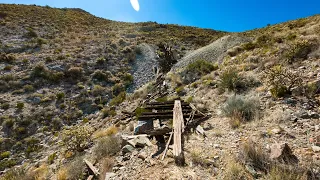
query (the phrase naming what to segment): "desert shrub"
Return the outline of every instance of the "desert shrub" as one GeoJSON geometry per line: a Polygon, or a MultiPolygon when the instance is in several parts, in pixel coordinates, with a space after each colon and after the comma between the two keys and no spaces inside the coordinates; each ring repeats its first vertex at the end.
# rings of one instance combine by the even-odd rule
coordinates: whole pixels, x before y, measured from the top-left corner
{"type": "Polygon", "coordinates": [[[111,116],[112,116],[112,117],[116,115],[116,111],[112,108],[103,108],[101,111],[103,119],[104,118],[111,116]]]}
{"type": "Polygon", "coordinates": [[[302,172],[295,168],[284,168],[280,166],[273,166],[268,174],[267,173],[266,179],[271,180],[296,180],[309,179],[307,176],[306,172],[302,172]]]}
{"type": "Polygon", "coordinates": [[[4,159],[6,160],[1,160],[0,163],[0,170],[2,171],[6,169],[6,168],[10,168],[16,165],[17,163],[15,160],[11,159],[4,159]]]}
{"type": "Polygon", "coordinates": [[[115,84],[112,88],[112,92],[114,96],[116,96],[120,94],[121,92],[125,91],[125,88],[123,84],[122,83],[119,83],[115,84]]]}
{"type": "Polygon", "coordinates": [[[18,102],[16,106],[17,109],[22,110],[24,107],[24,103],[22,102],[18,102]]]}
{"type": "Polygon", "coordinates": [[[49,71],[45,66],[44,64],[40,63],[41,64],[37,64],[33,69],[31,73],[31,77],[36,78],[47,78],[48,76],[49,71]]]}
{"type": "Polygon", "coordinates": [[[203,60],[198,60],[188,65],[186,69],[187,73],[193,74],[193,75],[197,74],[201,76],[205,75],[213,71],[218,69],[218,66],[211,63],[207,61],[203,60]]]}
{"type": "Polygon", "coordinates": [[[218,83],[218,87],[222,90],[226,89],[230,91],[235,91],[235,92],[240,90],[240,89],[244,88],[245,85],[243,79],[238,73],[237,71],[231,68],[229,69],[227,69],[221,73],[219,82],[218,83]]]}
{"type": "Polygon", "coordinates": [[[82,78],[83,74],[83,68],[81,67],[72,67],[68,69],[66,74],[67,78],[68,76],[72,81],[79,80],[82,78]]]}
{"type": "Polygon", "coordinates": [[[99,178],[103,180],[106,179],[105,176],[107,172],[112,172],[112,169],[115,163],[113,159],[109,157],[105,158],[101,161],[100,165],[101,163],[101,168],[100,166],[101,171],[100,176],[99,178]]]}
{"type": "Polygon", "coordinates": [[[254,49],[258,46],[256,44],[252,42],[249,42],[244,44],[240,47],[243,49],[247,51],[249,51],[254,49]]]}
{"type": "Polygon", "coordinates": [[[222,109],[223,113],[228,117],[234,117],[239,116],[241,117],[241,121],[249,121],[253,119],[257,114],[259,106],[259,104],[258,100],[251,98],[246,98],[242,96],[231,96],[233,97],[229,97],[222,109]]]}
{"type": "Polygon", "coordinates": [[[91,92],[93,94],[91,95],[98,96],[103,95],[105,93],[106,89],[103,87],[99,85],[94,85],[94,86],[91,92]]]}
{"type": "Polygon", "coordinates": [[[121,92],[120,94],[112,99],[109,104],[112,106],[116,106],[122,103],[126,98],[126,92],[121,92]]]}
{"type": "Polygon", "coordinates": [[[27,157],[29,157],[29,156],[32,152],[36,152],[40,150],[41,149],[40,140],[37,138],[31,137],[29,137],[25,139],[24,140],[26,146],[25,151],[27,157]]]}
{"type": "Polygon", "coordinates": [[[108,82],[110,78],[112,75],[110,72],[106,72],[106,73],[100,70],[96,70],[92,75],[92,78],[97,80],[99,81],[103,81],[108,82]]]}
{"type": "Polygon", "coordinates": [[[123,80],[126,87],[130,85],[130,83],[131,85],[134,79],[133,76],[129,73],[125,73],[122,77],[123,80]]]}
{"type": "Polygon", "coordinates": [[[23,86],[24,91],[26,92],[30,92],[34,91],[34,87],[31,85],[27,85],[23,86]]]}
{"type": "Polygon", "coordinates": [[[65,93],[63,92],[58,92],[56,95],[57,100],[61,100],[64,99],[65,95],[65,93]]]}
{"type": "Polygon", "coordinates": [[[96,59],[96,63],[99,65],[103,65],[106,61],[107,60],[103,57],[100,57],[96,59]]]}
{"type": "Polygon", "coordinates": [[[3,102],[1,105],[1,109],[6,110],[10,108],[10,104],[7,102],[3,102]]]}
{"type": "Polygon", "coordinates": [[[229,162],[226,168],[225,176],[224,179],[227,180],[243,180],[250,179],[249,177],[248,179],[248,174],[246,172],[245,168],[239,163],[233,160],[229,162]]]}
{"type": "Polygon", "coordinates": [[[278,65],[273,67],[266,71],[265,72],[265,76],[267,83],[271,87],[270,91],[273,97],[282,97],[288,94],[291,94],[292,90],[292,88],[301,86],[302,82],[302,79],[299,74],[295,73],[294,72],[282,67],[281,65],[278,65]]]}
{"type": "Polygon", "coordinates": [[[5,151],[4,153],[3,151],[0,155],[0,160],[7,158],[9,158],[11,154],[9,151],[5,151]]]}
{"type": "Polygon", "coordinates": [[[240,150],[240,160],[243,161],[243,164],[246,164],[252,167],[257,170],[263,171],[264,172],[268,172],[268,171],[270,167],[270,161],[260,145],[250,140],[248,140],[242,144],[242,146],[240,150]]]}
{"type": "Polygon", "coordinates": [[[24,180],[26,179],[26,175],[27,173],[24,167],[18,167],[16,168],[12,168],[5,173],[2,177],[0,177],[1,180],[24,180]]]}
{"type": "Polygon", "coordinates": [[[50,154],[48,157],[48,164],[53,164],[55,159],[56,159],[57,155],[56,153],[52,153],[54,154],[50,154]]]}
{"type": "Polygon", "coordinates": [[[99,139],[94,148],[94,153],[97,159],[100,159],[107,156],[112,156],[119,152],[120,152],[121,146],[121,141],[119,137],[115,136],[108,136],[101,139],[99,139]]]}
{"type": "Polygon", "coordinates": [[[184,86],[181,86],[175,89],[175,90],[178,95],[183,95],[185,92],[184,86]]]}
{"type": "Polygon", "coordinates": [[[291,41],[292,40],[296,39],[297,35],[293,33],[291,33],[285,38],[291,41]]]}
{"type": "Polygon", "coordinates": [[[110,136],[114,135],[118,133],[118,128],[114,126],[111,126],[106,129],[101,130],[97,131],[92,135],[93,139],[102,138],[100,137],[110,136]]]}
{"type": "Polygon", "coordinates": [[[33,38],[38,37],[37,33],[31,28],[28,28],[26,29],[27,31],[25,35],[25,37],[29,38],[33,38]]]}
{"type": "Polygon", "coordinates": [[[92,130],[90,127],[84,126],[76,126],[68,130],[64,130],[62,133],[62,141],[69,151],[76,151],[81,152],[87,148],[90,144],[92,140],[91,139],[91,134],[92,130]]]}
{"type": "Polygon", "coordinates": [[[297,41],[291,46],[289,50],[287,50],[284,54],[285,61],[289,63],[293,63],[297,59],[306,59],[309,53],[311,53],[314,46],[314,44],[306,40],[301,40],[303,41],[297,41]]]}
{"type": "Polygon", "coordinates": [[[185,100],[187,103],[191,103],[193,101],[193,97],[191,96],[190,96],[185,100]]]}
{"type": "Polygon", "coordinates": [[[190,154],[190,157],[193,164],[197,166],[208,166],[209,163],[208,162],[204,157],[202,157],[201,151],[197,150],[192,150],[190,154]]]}
{"type": "Polygon", "coordinates": [[[0,54],[0,62],[9,63],[10,64],[14,63],[15,59],[16,60],[15,56],[11,54],[1,53],[0,54]]]}
{"type": "Polygon", "coordinates": [[[84,161],[82,157],[77,157],[73,162],[69,163],[66,165],[67,171],[67,176],[68,178],[66,179],[84,179],[85,177],[85,173],[84,175],[85,170],[85,166],[86,168],[84,161]]]}

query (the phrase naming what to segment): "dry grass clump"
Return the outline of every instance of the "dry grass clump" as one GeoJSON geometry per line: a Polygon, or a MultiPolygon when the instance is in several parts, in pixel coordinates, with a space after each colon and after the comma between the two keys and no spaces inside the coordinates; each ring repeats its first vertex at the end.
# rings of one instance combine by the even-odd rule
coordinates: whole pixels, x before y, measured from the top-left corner
{"type": "Polygon", "coordinates": [[[259,170],[267,173],[270,167],[270,161],[266,154],[264,152],[261,146],[251,140],[247,140],[249,141],[244,142],[241,149],[240,156],[241,161],[242,159],[243,164],[247,164],[254,168],[254,169],[259,170]]]}
{"type": "Polygon", "coordinates": [[[98,160],[99,159],[100,159],[107,156],[112,156],[119,152],[120,152],[121,146],[121,139],[117,136],[106,136],[106,137],[99,139],[95,146],[93,150],[94,154],[98,160]]]}
{"type": "Polygon", "coordinates": [[[114,126],[110,126],[112,127],[108,127],[107,129],[100,130],[95,132],[92,136],[93,140],[94,139],[102,138],[102,137],[114,135],[118,133],[118,128],[114,126]]]}
{"type": "Polygon", "coordinates": [[[244,167],[239,163],[233,160],[229,160],[227,165],[224,179],[227,180],[242,180],[253,179],[246,171],[244,167]]]}
{"type": "Polygon", "coordinates": [[[302,172],[300,171],[296,168],[292,168],[290,169],[279,166],[275,166],[271,168],[270,172],[266,175],[265,179],[272,180],[307,180],[311,178],[308,178],[307,172],[302,172]]]}
{"type": "Polygon", "coordinates": [[[101,162],[101,165],[100,169],[101,171],[99,179],[101,180],[105,180],[105,176],[107,172],[112,172],[112,169],[115,163],[113,159],[109,157],[104,158],[101,162]]]}

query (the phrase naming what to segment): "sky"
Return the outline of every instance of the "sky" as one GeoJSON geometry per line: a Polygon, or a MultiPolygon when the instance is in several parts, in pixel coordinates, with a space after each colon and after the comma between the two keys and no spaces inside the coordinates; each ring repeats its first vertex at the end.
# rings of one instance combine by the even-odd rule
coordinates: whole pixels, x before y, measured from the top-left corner
{"type": "Polygon", "coordinates": [[[200,27],[231,32],[239,32],[264,27],[268,24],[274,24],[309,16],[317,14],[320,14],[320,0],[259,0],[226,0],[228,1],[218,0],[139,0],[140,8],[138,12],[133,9],[129,0],[40,0],[0,0],[0,3],[21,4],[32,4],[62,8],[66,7],[71,8],[80,8],[96,16],[118,21],[133,22],[137,22],[154,21],[160,23],[167,24],[165,23],[200,27]]]}

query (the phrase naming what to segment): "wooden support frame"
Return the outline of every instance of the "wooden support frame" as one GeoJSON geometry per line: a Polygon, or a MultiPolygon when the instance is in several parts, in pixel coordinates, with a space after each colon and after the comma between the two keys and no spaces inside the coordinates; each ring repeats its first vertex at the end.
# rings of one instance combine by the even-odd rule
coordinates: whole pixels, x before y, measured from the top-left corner
{"type": "Polygon", "coordinates": [[[184,122],[181,104],[181,102],[180,100],[176,100],[174,104],[173,115],[173,119],[174,137],[174,141],[173,152],[175,159],[176,164],[179,165],[184,165],[185,162],[184,159],[183,151],[182,146],[182,134],[184,131],[184,122]]]}

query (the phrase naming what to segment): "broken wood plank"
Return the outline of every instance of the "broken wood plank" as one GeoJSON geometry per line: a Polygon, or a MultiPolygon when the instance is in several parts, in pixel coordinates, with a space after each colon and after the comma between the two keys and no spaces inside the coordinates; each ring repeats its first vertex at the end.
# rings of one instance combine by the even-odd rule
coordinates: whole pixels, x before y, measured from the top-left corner
{"type": "Polygon", "coordinates": [[[181,104],[182,103],[178,100],[176,100],[174,105],[173,114],[173,120],[174,136],[174,140],[173,153],[175,157],[176,164],[179,165],[183,165],[184,163],[184,158],[182,148],[182,134],[184,130],[184,122],[181,104]]]}
{"type": "Polygon", "coordinates": [[[172,140],[173,132],[172,133],[171,131],[170,136],[167,143],[166,147],[164,151],[164,153],[161,159],[162,160],[164,160],[165,157],[169,146],[170,144],[171,138],[172,140]]]}
{"type": "Polygon", "coordinates": [[[98,170],[94,167],[92,163],[85,159],[84,160],[84,161],[89,169],[89,172],[93,173],[94,176],[98,176],[99,174],[98,170]]]}
{"type": "MultiPolygon", "coordinates": [[[[138,119],[141,120],[154,120],[158,119],[165,120],[173,119],[173,116],[171,115],[142,115],[144,116],[139,116],[138,119]]],[[[194,117],[195,118],[202,118],[203,116],[199,114],[195,114],[194,117]]],[[[186,118],[190,117],[190,114],[184,114],[182,115],[185,119],[186,118]]]]}
{"type": "MultiPolygon", "coordinates": [[[[166,111],[151,112],[143,112],[142,111],[141,116],[146,115],[164,115],[168,114],[172,115],[173,114],[173,110],[164,110],[166,111]]],[[[192,109],[183,109],[183,113],[191,113],[192,111],[192,109]]]]}
{"type": "Polygon", "coordinates": [[[86,179],[88,180],[92,180],[94,177],[95,176],[91,175],[86,179]]]}

